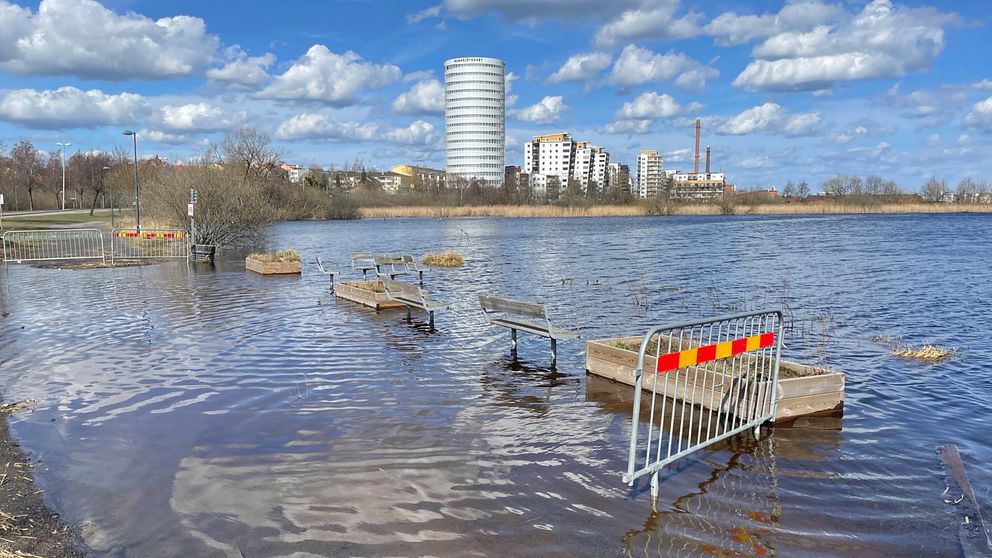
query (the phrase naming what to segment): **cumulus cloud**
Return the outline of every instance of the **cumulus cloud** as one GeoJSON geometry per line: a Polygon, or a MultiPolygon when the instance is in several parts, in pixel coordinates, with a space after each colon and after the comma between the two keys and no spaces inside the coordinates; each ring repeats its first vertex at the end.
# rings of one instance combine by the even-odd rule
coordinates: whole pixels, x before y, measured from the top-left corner
{"type": "Polygon", "coordinates": [[[368,141],[375,139],[379,136],[379,126],[373,123],[339,122],[324,114],[318,113],[303,113],[294,116],[285,121],[278,126],[275,135],[277,139],[291,140],[310,139],[368,141]]]}
{"type": "Polygon", "coordinates": [[[130,125],[145,118],[150,111],[149,103],[141,95],[129,93],[107,94],[97,90],[84,91],[74,87],[68,86],[52,90],[23,89],[10,91],[0,97],[0,119],[30,128],[50,129],[69,128],[89,128],[110,125],[125,124],[130,125]]]}
{"type": "Polygon", "coordinates": [[[638,39],[656,39],[675,40],[693,37],[701,33],[699,23],[703,14],[692,12],[682,17],[674,17],[680,5],[679,0],[662,0],[658,6],[640,8],[624,11],[618,17],[599,28],[594,36],[594,43],[601,46],[611,46],[638,39]]]}
{"type": "Polygon", "coordinates": [[[160,109],[159,120],[164,131],[177,132],[205,132],[229,130],[245,123],[249,116],[246,111],[226,112],[220,108],[204,102],[173,106],[165,106],[160,109]]]}
{"type": "Polygon", "coordinates": [[[329,50],[326,46],[318,44],[313,46],[284,73],[276,77],[274,81],[259,93],[259,97],[283,100],[312,100],[338,105],[352,104],[363,91],[392,83],[401,79],[402,73],[397,66],[389,64],[382,65],[366,62],[352,50],[340,55],[329,50]]]}
{"type": "Polygon", "coordinates": [[[229,60],[221,67],[208,69],[205,74],[208,79],[219,82],[248,87],[258,86],[271,80],[267,70],[275,61],[275,55],[268,53],[252,58],[239,48],[231,47],[227,52],[229,60]]]}
{"type": "Polygon", "coordinates": [[[438,5],[432,6],[418,12],[412,14],[408,14],[406,19],[409,24],[416,24],[427,19],[440,17],[442,5],[438,5]]]}
{"type": "Polygon", "coordinates": [[[616,120],[603,127],[603,132],[609,134],[642,134],[648,132],[652,123],[651,119],[634,119],[632,120],[616,120]]]}
{"type": "Polygon", "coordinates": [[[514,72],[509,72],[504,75],[505,94],[505,106],[510,107],[515,105],[519,96],[511,94],[513,82],[519,78],[514,72]]]}
{"type": "Polygon", "coordinates": [[[399,143],[411,145],[426,145],[439,142],[439,134],[437,134],[435,128],[431,123],[420,120],[416,120],[405,128],[395,128],[386,132],[386,138],[395,143],[399,143]]]}
{"type": "Polygon", "coordinates": [[[683,108],[674,98],[667,94],[659,94],[655,92],[645,92],[632,101],[624,103],[615,116],[618,119],[664,118],[675,116],[681,113],[683,108]]]}
{"type": "Polygon", "coordinates": [[[740,166],[747,169],[759,169],[774,168],[778,166],[778,163],[766,156],[757,156],[739,161],[740,166]]]}
{"type": "Polygon", "coordinates": [[[673,80],[679,88],[691,91],[699,91],[704,87],[707,80],[717,77],[719,73],[716,69],[706,66],[682,53],[669,52],[662,54],[638,47],[632,44],[625,47],[616,61],[609,77],[609,81],[625,86],[630,86],[650,82],[669,82],[673,80]]]}
{"type": "Polygon", "coordinates": [[[786,4],[777,14],[747,15],[739,15],[734,12],[726,12],[716,17],[704,27],[704,31],[715,38],[716,43],[725,46],[741,44],[784,33],[809,31],[819,25],[835,21],[847,14],[840,6],[827,4],[819,0],[801,0],[786,4]]]}
{"type": "Polygon", "coordinates": [[[157,143],[162,143],[174,145],[181,145],[190,143],[193,139],[192,135],[166,132],[158,130],[143,130],[138,131],[138,137],[143,141],[147,141],[157,143]]]}
{"type": "Polygon", "coordinates": [[[548,124],[557,121],[563,111],[568,107],[563,102],[563,96],[547,96],[534,105],[510,112],[512,116],[519,120],[529,122],[540,124],[548,124]]]}
{"type": "Polygon", "coordinates": [[[410,90],[401,94],[394,100],[392,107],[395,112],[407,114],[444,114],[444,88],[438,79],[430,79],[416,83],[410,90]]]}
{"type": "Polygon", "coordinates": [[[944,27],[957,19],[930,8],[913,8],[893,7],[890,0],[873,0],[857,15],[844,14],[840,22],[832,25],[821,24],[808,31],[787,31],[771,36],[753,49],[754,60],[733,81],[734,86],[752,90],[775,91],[813,91],[826,88],[838,82],[900,76],[927,68],[944,47],[944,27]]]}
{"type": "Polygon", "coordinates": [[[0,0],[0,69],[14,74],[33,75],[72,75],[82,79],[120,80],[161,79],[194,74],[216,57],[220,40],[206,32],[206,25],[202,19],[186,16],[167,17],[154,20],[135,13],[117,14],[93,0],[41,0],[37,12],[0,0]]]}
{"type": "Polygon", "coordinates": [[[969,103],[969,97],[960,86],[944,84],[932,89],[919,89],[905,93],[901,92],[901,83],[896,83],[885,93],[884,102],[886,106],[900,110],[900,115],[906,118],[916,120],[921,128],[935,127],[945,124],[958,117],[969,103]]]}
{"type": "Polygon", "coordinates": [[[725,119],[717,129],[718,133],[728,135],[742,135],[760,131],[776,132],[789,136],[798,136],[811,134],[822,119],[821,113],[805,113],[793,114],[783,107],[775,103],[768,102],[748,109],[735,116],[725,119]]]}
{"type": "Polygon", "coordinates": [[[491,13],[501,14],[506,20],[521,21],[533,24],[545,20],[589,19],[614,14],[616,11],[641,4],[641,0],[614,0],[610,2],[598,0],[444,0],[443,6],[446,11],[456,17],[463,19],[468,19],[491,13]]]}
{"type": "Polygon", "coordinates": [[[834,133],[830,137],[831,141],[838,144],[846,144],[856,139],[866,138],[888,133],[892,130],[871,119],[861,119],[852,123],[845,128],[834,133]]]}
{"type": "Polygon", "coordinates": [[[610,54],[602,52],[578,53],[568,58],[562,66],[546,80],[550,83],[558,83],[576,81],[586,81],[594,79],[599,73],[610,65],[612,58],[610,54]]]}
{"type": "Polygon", "coordinates": [[[965,125],[979,130],[986,133],[992,133],[992,97],[988,98],[973,105],[970,111],[965,117],[963,121],[965,125]]]}

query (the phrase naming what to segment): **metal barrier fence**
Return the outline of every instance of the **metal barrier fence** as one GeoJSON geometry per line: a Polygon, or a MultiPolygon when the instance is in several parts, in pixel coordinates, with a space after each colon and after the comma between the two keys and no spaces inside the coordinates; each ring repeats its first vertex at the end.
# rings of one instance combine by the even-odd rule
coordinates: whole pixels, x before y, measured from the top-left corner
{"type": "Polygon", "coordinates": [[[112,259],[144,259],[177,258],[188,259],[190,252],[189,235],[182,229],[143,229],[139,231],[132,229],[114,229],[112,235],[112,259]]]}
{"type": "Polygon", "coordinates": [[[30,230],[8,231],[4,233],[2,238],[4,263],[12,262],[94,259],[105,260],[104,237],[102,231],[95,229],[62,229],[58,230],[30,230]]]}
{"type": "Polygon", "coordinates": [[[642,339],[637,362],[628,465],[623,481],[630,484],[642,476],[651,475],[651,495],[658,496],[658,472],[662,467],[703,448],[750,429],[760,435],[760,425],[774,417],[775,412],[782,333],[782,314],[779,310],[729,315],[716,318],[652,328],[642,339]],[[646,418],[647,432],[642,436],[639,426],[646,418]],[[647,403],[646,417],[642,417],[642,403],[647,403]]]}

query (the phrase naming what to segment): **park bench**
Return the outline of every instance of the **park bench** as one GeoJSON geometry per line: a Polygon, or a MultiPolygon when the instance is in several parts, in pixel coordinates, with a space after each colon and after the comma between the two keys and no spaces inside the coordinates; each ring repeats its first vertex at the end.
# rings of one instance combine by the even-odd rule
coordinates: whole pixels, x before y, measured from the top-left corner
{"type": "Polygon", "coordinates": [[[351,266],[353,269],[362,271],[363,275],[363,280],[367,280],[367,271],[376,269],[376,268],[372,254],[367,252],[355,252],[351,254],[351,266]]]}
{"type": "Polygon", "coordinates": [[[330,270],[326,269],[320,257],[315,255],[315,262],[318,268],[319,272],[325,275],[329,276],[330,282],[330,289],[332,293],[334,290],[334,276],[340,272],[334,270],[330,270]]]}
{"type": "Polygon", "coordinates": [[[448,305],[442,302],[429,299],[427,293],[419,286],[390,279],[381,278],[384,290],[389,300],[401,303],[405,305],[407,309],[407,320],[411,321],[411,308],[418,308],[428,313],[429,317],[429,325],[430,329],[434,330],[434,313],[438,310],[447,309],[448,305]]]}
{"type": "Polygon", "coordinates": [[[402,255],[401,258],[404,263],[406,267],[409,271],[418,273],[421,286],[423,285],[423,280],[424,272],[426,269],[420,266],[413,257],[412,255],[402,255]]]}
{"type": "Polygon", "coordinates": [[[558,340],[570,340],[579,338],[579,333],[568,329],[556,327],[552,325],[546,311],[544,304],[540,303],[480,295],[479,300],[484,315],[488,323],[511,329],[511,354],[516,358],[517,340],[517,330],[547,338],[551,340],[551,364],[552,368],[556,366],[558,340]]]}
{"type": "Polygon", "coordinates": [[[383,275],[387,276],[391,279],[395,280],[398,275],[402,275],[408,273],[409,271],[404,261],[401,257],[389,256],[375,256],[373,259],[377,275],[383,275]]]}

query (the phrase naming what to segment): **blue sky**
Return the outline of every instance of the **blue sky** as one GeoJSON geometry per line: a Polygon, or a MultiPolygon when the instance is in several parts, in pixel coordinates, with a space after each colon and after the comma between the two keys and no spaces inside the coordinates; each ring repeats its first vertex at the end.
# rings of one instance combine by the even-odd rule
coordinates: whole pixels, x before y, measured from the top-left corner
{"type": "Polygon", "coordinates": [[[703,145],[712,144],[715,168],[742,187],[770,186],[804,179],[816,185],[832,174],[879,174],[915,191],[932,173],[953,183],[963,178],[992,179],[992,73],[988,61],[992,5],[982,0],[955,2],[816,0],[694,3],[671,0],[457,0],[409,1],[343,0],[322,2],[245,0],[236,2],[113,0],[47,0],[35,2],[0,0],[0,136],[8,146],[27,138],[44,150],[56,150],[55,141],[72,141],[74,149],[111,149],[128,143],[120,130],[139,129],[139,153],[177,160],[198,153],[233,127],[252,126],[270,134],[289,162],[339,166],[359,158],[377,168],[410,162],[443,168],[442,63],[446,58],[477,55],[504,58],[511,77],[507,127],[507,164],[520,164],[523,142],[534,134],[564,131],[609,149],[613,160],[632,164],[639,149],[659,149],[667,168],[691,169],[692,120],[703,119],[703,145]]]}

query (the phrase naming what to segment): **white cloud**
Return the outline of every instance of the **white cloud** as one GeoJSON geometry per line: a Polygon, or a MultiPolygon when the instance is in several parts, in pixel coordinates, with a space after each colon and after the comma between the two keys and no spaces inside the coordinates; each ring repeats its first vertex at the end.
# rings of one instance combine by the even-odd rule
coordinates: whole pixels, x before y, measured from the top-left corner
{"type": "Polygon", "coordinates": [[[787,91],[795,90],[812,91],[826,88],[838,82],[902,76],[908,73],[927,69],[944,47],[944,26],[956,20],[931,8],[911,8],[893,7],[890,0],[873,0],[856,16],[845,15],[839,23],[832,25],[819,25],[808,31],[787,31],[772,36],[753,49],[754,60],[733,81],[734,86],[752,90],[787,91]]]}
{"type": "Polygon", "coordinates": [[[429,70],[422,70],[420,71],[416,71],[405,74],[402,81],[406,83],[412,82],[423,81],[431,79],[434,77],[434,72],[429,70]]]}
{"type": "Polygon", "coordinates": [[[766,156],[757,156],[739,161],[740,166],[749,169],[761,169],[774,168],[778,166],[777,162],[766,156]]]}
{"type": "Polygon", "coordinates": [[[823,119],[819,113],[808,113],[792,114],[780,105],[768,102],[748,109],[735,116],[725,119],[722,124],[718,126],[718,133],[729,135],[742,135],[760,131],[776,132],[789,136],[809,135],[823,119]]]}
{"type": "Polygon", "coordinates": [[[440,16],[442,5],[431,6],[413,14],[408,14],[406,19],[407,19],[408,24],[416,24],[426,19],[441,17],[440,16]]]}
{"type": "Polygon", "coordinates": [[[489,13],[497,13],[509,20],[534,24],[543,20],[562,20],[589,19],[613,14],[618,10],[639,5],[642,0],[614,0],[608,3],[601,0],[444,0],[443,5],[447,12],[461,19],[469,19],[489,13]]]}
{"type": "Polygon", "coordinates": [[[546,96],[539,102],[531,106],[510,112],[512,116],[519,120],[541,124],[548,124],[557,121],[563,111],[568,107],[563,102],[563,96],[546,96]]]}
{"type": "Polygon", "coordinates": [[[259,93],[259,97],[286,100],[314,100],[340,105],[352,104],[361,93],[369,89],[385,85],[400,80],[403,74],[398,67],[390,64],[380,65],[366,62],[357,54],[352,51],[339,55],[329,50],[323,45],[315,44],[285,72],[275,78],[274,82],[259,93]]]}
{"type": "Polygon", "coordinates": [[[575,81],[586,81],[594,79],[599,73],[610,65],[612,58],[610,54],[602,52],[578,53],[569,57],[563,65],[546,80],[550,83],[557,83],[575,81]]]}
{"type": "Polygon", "coordinates": [[[988,79],[982,79],[982,80],[973,84],[972,87],[977,90],[986,91],[992,91],[992,82],[988,79]]]}
{"type": "Polygon", "coordinates": [[[677,86],[685,90],[696,91],[702,89],[708,79],[716,78],[720,74],[716,69],[706,66],[684,54],[671,52],[660,54],[647,49],[643,49],[632,44],[625,47],[614,64],[609,81],[626,86],[636,85],[648,82],[668,82],[674,79],[677,86]]]}
{"type": "Polygon", "coordinates": [[[679,0],[661,0],[659,6],[634,9],[622,12],[618,17],[599,28],[594,36],[594,43],[601,46],[610,46],[625,42],[644,38],[674,40],[693,37],[701,33],[699,22],[703,15],[693,12],[677,19],[674,15],[679,7],[679,0]]]}
{"type": "Polygon", "coordinates": [[[512,72],[506,73],[504,78],[505,90],[505,106],[510,107],[515,105],[519,96],[511,94],[513,81],[519,79],[519,76],[512,72]]]}
{"type": "Polygon", "coordinates": [[[400,94],[394,101],[392,107],[395,112],[407,114],[444,114],[444,89],[441,83],[436,79],[430,79],[416,83],[409,91],[400,94]]]}
{"type": "Polygon", "coordinates": [[[166,17],[154,20],[135,13],[120,15],[106,8],[94,0],[41,0],[37,13],[0,0],[0,69],[14,74],[33,75],[72,75],[82,79],[123,80],[148,79],[163,79],[194,74],[215,58],[219,45],[218,38],[208,34],[203,19],[187,16],[166,17]]]}
{"type": "Polygon", "coordinates": [[[865,138],[892,133],[892,129],[870,119],[864,118],[851,123],[847,128],[833,133],[830,137],[831,141],[838,144],[846,144],[856,139],[865,138]]]}
{"type": "Polygon", "coordinates": [[[603,132],[607,134],[642,134],[648,132],[652,123],[651,119],[636,119],[634,120],[616,120],[603,127],[603,132]]]}
{"type": "Polygon", "coordinates": [[[145,118],[150,110],[148,103],[141,95],[129,93],[107,94],[97,90],[84,91],[74,87],[68,86],[52,90],[43,90],[25,89],[9,91],[0,98],[0,119],[31,128],[53,129],[64,128],[89,128],[110,125],[131,125],[145,118]]]}
{"type": "Polygon", "coordinates": [[[415,145],[426,145],[438,142],[440,137],[436,132],[435,128],[431,123],[420,120],[416,120],[405,128],[396,128],[387,132],[386,137],[389,141],[396,143],[415,145]]]}
{"type": "Polygon", "coordinates": [[[655,92],[645,92],[630,102],[626,102],[616,114],[615,118],[620,119],[667,118],[680,114],[684,108],[668,94],[659,94],[655,92]]]}
{"type": "Polygon", "coordinates": [[[181,145],[190,143],[193,139],[189,134],[180,134],[165,132],[158,130],[140,130],[137,137],[142,141],[148,141],[156,143],[163,143],[175,145],[181,145]]]}
{"type": "Polygon", "coordinates": [[[206,77],[214,81],[249,87],[258,86],[271,80],[271,76],[267,73],[267,69],[275,62],[275,55],[268,53],[255,57],[250,57],[238,47],[227,48],[229,61],[219,68],[211,68],[206,71],[206,77]]]}
{"type": "Polygon", "coordinates": [[[965,125],[979,130],[986,133],[992,133],[992,97],[988,98],[973,105],[970,111],[965,117],[963,121],[965,125]]]}
{"type": "Polygon", "coordinates": [[[173,106],[165,106],[161,108],[159,119],[165,131],[176,132],[203,132],[228,130],[244,124],[248,118],[247,111],[226,112],[219,108],[204,102],[173,106]]]}
{"type": "Polygon", "coordinates": [[[840,6],[827,4],[819,0],[801,0],[788,3],[776,14],[748,15],[739,15],[733,12],[727,12],[718,16],[705,26],[705,33],[715,37],[716,43],[724,46],[741,44],[783,33],[809,31],[818,25],[837,20],[847,14],[840,6]]]}
{"type": "Polygon", "coordinates": [[[905,93],[900,92],[900,83],[895,83],[887,92],[884,98],[884,102],[887,106],[901,110],[900,115],[919,122],[920,127],[934,127],[948,123],[960,115],[970,102],[969,97],[960,86],[944,84],[932,89],[920,89],[905,93]]]}
{"type": "Polygon", "coordinates": [[[324,114],[318,113],[304,113],[294,116],[280,124],[275,133],[275,138],[287,140],[312,139],[363,141],[370,141],[376,139],[380,136],[380,127],[374,123],[339,122],[324,114]]]}

